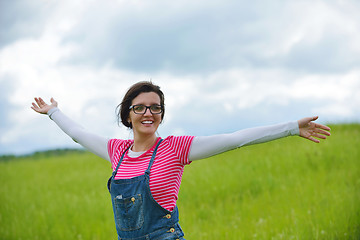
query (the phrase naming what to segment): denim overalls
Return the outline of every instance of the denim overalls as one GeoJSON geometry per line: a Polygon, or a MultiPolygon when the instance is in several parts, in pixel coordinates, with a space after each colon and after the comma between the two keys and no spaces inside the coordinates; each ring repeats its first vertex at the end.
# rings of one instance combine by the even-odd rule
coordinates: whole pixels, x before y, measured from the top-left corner
{"type": "Polygon", "coordinates": [[[154,199],[151,193],[149,183],[150,170],[155,158],[158,147],[162,141],[162,139],[160,139],[155,148],[147,169],[143,175],[128,179],[121,179],[115,180],[114,178],[128,149],[123,153],[115,170],[109,180],[108,187],[111,196],[116,227],[118,235],[118,240],[125,239],[148,240],[168,240],[183,239],[184,234],[178,222],[179,220],[178,209],[175,205],[175,209],[171,212],[160,206],[154,199]]]}

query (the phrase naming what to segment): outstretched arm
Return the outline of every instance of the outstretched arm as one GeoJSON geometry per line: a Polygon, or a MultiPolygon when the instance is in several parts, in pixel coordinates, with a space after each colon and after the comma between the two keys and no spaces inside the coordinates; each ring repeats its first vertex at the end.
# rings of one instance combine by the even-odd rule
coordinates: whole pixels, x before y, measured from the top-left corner
{"type": "Polygon", "coordinates": [[[35,111],[42,114],[46,114],[69,136],[76,142],[95,154],[109,161],[110,161],[107,149],[107,145],[108,139],[95,135],[87,131],[82,127],[73,121],[64,114],[57,108],[58,104],[52,97],[51,100],[51,105],[49,105],[40,98],[35,98],[36,103],[32,103],[33,106],[31,108],[35,111]]]}
{"type": "Polygon", "coordinates": [[[304,118],[298,121],[291,122],[268,126],[245,129],[229,134],[224,134],[209,136],[195,137],[192,144],[189,154],[189,160],[192,161],[206,158],[218,154],[237,148],[244,146],[266,142],[288,136],[297,135],[308,139],[315,142],[319,142],[319,140],[314,138],[326,139],[326,136],[330,136],[329,130],[331,129],[326,126],[312,122],[318,118],[315,117],[311,118],[304,118]]]}

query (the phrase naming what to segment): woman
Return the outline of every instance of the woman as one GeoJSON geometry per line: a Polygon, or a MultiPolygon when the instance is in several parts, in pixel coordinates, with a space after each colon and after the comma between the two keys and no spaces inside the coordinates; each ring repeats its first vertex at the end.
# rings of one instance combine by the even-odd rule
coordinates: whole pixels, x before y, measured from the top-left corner
{"type": "Polygon", "coordinates": [[[35,98],[36,103],[32,103],[32,109],[39,113],[46,114],[67,134],[77,142],[97,155],[111,162],[113,173],[108,182],[108,187],[111,195],[118,239],[183,239],[184,234],[179,225],[178,210],[176,204],[184,166],[196,160],[203,159],[239,147],[268,141],[291,135],[298,135],[314,142],[320,142],[315,138],[324,139],[329,135],[330,128],[313,122],[319,117],[305,118],[298,121],[262,127],[247,129],[228,134],[201,137],[185,136],[170,136],[163,139],[157,137],[156,132],[164,117],[165,110],[164,96],[159,87],[150,82],[139,82],[130,87],[118,108],[118,122],[133,130],[134,140],[108,139],[91,134],[71,120],[57,108],[57,102],[51,97],[51,105],[46,104],[41,98],[35,98]]]}

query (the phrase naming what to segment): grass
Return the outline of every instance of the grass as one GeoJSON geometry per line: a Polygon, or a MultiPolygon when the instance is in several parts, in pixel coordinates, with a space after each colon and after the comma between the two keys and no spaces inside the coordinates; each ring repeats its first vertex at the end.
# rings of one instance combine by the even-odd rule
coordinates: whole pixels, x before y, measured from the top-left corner
{"type": "MultiPolygon", "coordinates": [[[[263,144],[250,146],[235,150],[204,160],[194,162],[185,169],[178,202],[180,213],[180,220],[186,239],[194,240],[201,239],[360,239],[360,125],[356,124],[332,126],[332,137],[318,145],[297,137],[291,137],[263,144]]],[[[0,162],[0,239],[8,240],[17,239],[116,239],[116,235],[110,199],[106,187],[106,182],[111,173],[110,163],[100,159],[90,153],[70,153],[62,156],[39,156],[0,162]]]]}

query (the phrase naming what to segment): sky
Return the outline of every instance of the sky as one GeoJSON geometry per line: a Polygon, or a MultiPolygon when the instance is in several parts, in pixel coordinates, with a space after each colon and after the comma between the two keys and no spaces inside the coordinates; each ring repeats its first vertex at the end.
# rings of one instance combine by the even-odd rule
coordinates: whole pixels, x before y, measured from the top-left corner
{"type": "Polygon", "coordinates": [[[135,0],[130,1],[118,0],[62,0],[0,0],[0,154],[28,154],[33,152],[57,148],[75,148],[80,147],[66,135],[45,115],[41,115],[30,109],[34,97],[42,97],[48,102],[52,96],[58,101],[60,109],[69,117],[93,133],[110,138],[132,138],[132,133],[123,126],[117,126],[115,110],[128,88],[136,82],[150,80],[161,87],[165,95],[166,115],[158,133],[162,138],[171,135],[190,135],[199,136],[233,132],[241,129],[298,120],[303,117],[319,115],[318,122],[326,124],[360,122],[360,2],[356,0],[304,0],[300,1],[282,0],[256,0],[252,1],[236,0],[193,1],[135,0]]]}

